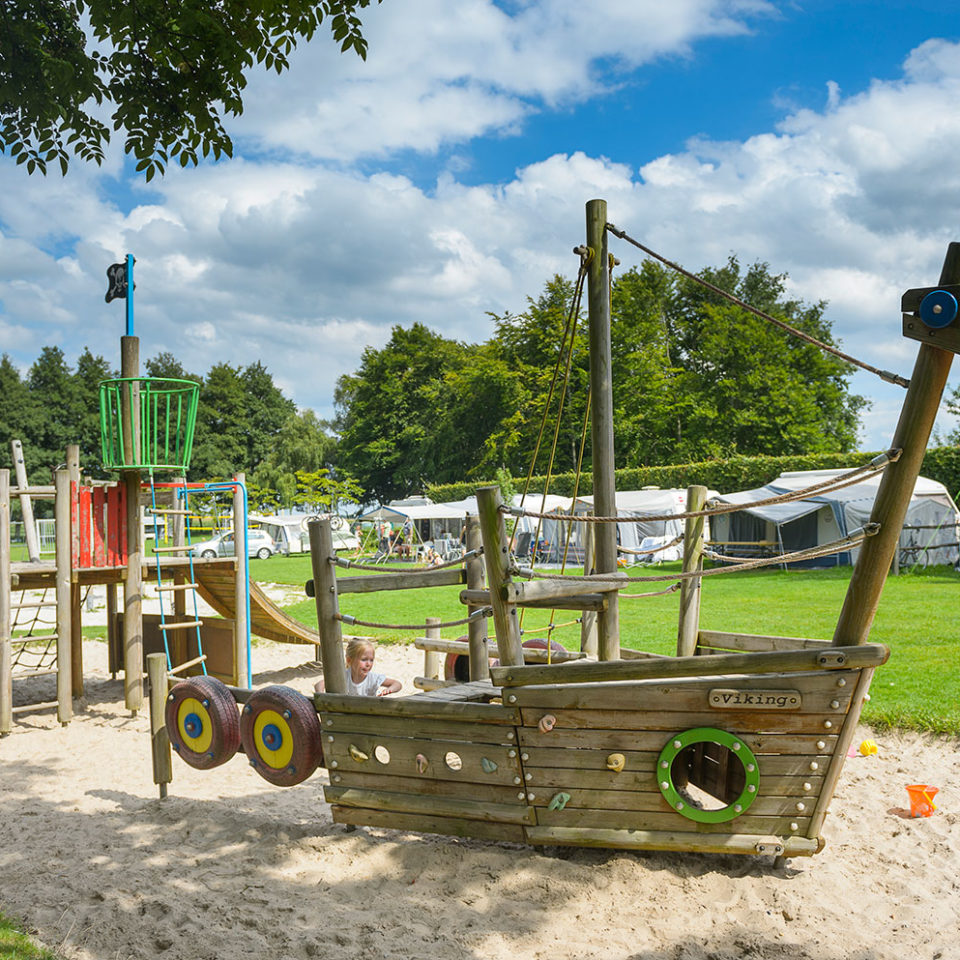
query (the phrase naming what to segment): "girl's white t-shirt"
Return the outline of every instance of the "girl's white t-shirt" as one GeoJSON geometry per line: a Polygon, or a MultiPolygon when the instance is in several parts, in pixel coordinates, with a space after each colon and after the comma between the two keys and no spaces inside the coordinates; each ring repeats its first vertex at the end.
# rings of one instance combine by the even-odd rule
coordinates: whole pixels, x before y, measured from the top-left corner
{"type": "Polygon", "coordinates": [[[349,668],[346,673],[346,688],[345,693],[353,695],[368,696],[375,696],[378,690],[383,684],[386,678],[385,674],[371,671],[359,684],[353,682],[349,668]]]}

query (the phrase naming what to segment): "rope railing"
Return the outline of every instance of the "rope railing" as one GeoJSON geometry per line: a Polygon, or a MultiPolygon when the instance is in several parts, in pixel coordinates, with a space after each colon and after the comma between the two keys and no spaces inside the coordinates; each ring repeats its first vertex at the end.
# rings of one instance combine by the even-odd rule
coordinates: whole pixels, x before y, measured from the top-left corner
{"type": "Polygon", "coordinates": [[[707,570],[697,570],[660,575],[632,577],[620,573],[610,574],[574,575],[559,576],[539,573],[528,568],[516,567],[511,569],[511,573],[529,579],[533,579],[611,583],[658,582],[690,580],[714,575],[740,572],[764,566],[797,562],[838,553],[857,545],[867,538],[879,532],[880,523],[870,523],[843,538],[821,546],[767,558],[757,558],[744,562],[734,561],[735,565],[707,570]]]}
{"type": "Polygon", "coordinates": [[[675,592],[681,588],[681,582],[675,582],[665,589],[656,591],[641,593],[631,594],[620,592],[617,595],[622,599],[638,599],[661,596],[668,595],[675,592]]]}
{"type": "Polygon", "coordinates": [[[334,619],[338,620],[350,626],[361,626],[371,628],[386,629],[406,631],[425,631],[430,628],[440,629],[464,625],[481,618],[487,618],[493,615],[492,607],[486,606],[473,612],[467,617],[452,621],[438,623],[408,624],[392,624],[364,621],[350,615],[339,613],[334,615],[334,619]]]}
{"type": "Polygon", "coordinates": [[[369,564],[362,561],[352,560],[333,556],[328,559],[337,566],[347,569],[355,569],[378,573],[405,572],[405,573],[438,570],[461,565],[470,559],[483,555],[483,547],[474,550],[468,551],[459,557],[440,563],[414,569],[407,567],[395,567],[376,564],[369,564]]]}
{"type": "MultiPolygon", "coordinates": [[[[683,536],[678,536],[669,542],[653,548],[645,549],[637,549],[624,547],[620,545],[617,546],[617,552],[625,555],[634,556],[644,556],[662,552],[675,546],[683,542],[683,536]]],[[[624,518],[624,522],[629,522],[629,518],[624,518]]],[[[637,518],[637,520],[645,520],[648,518],[637,518]]]]}
{"type": "Polygon", "coordinates": [[[590,514],[558,513],[554,512],[542,513],[522,510],[505,504],[500,506],[500,511],[515,517],[536,517],[564,522],[593,523],[626,523],[638,521],[662,521],[722,515],[748,509],[800,500],[838,490],[860,482],[863,476],[877,473],[900,458],[901,449],[892,449],[875,457],[867,464],[837,476],[798,490],[759,500],[738,504],[713,502],[714,506],[701,510],[667,514],[652,514],[635,517],[625,516],[598,516],[590,514]]]}
{"type": "Polygon", "coordinates": [[[692,273],[674,262],[667,259],[608,222],[606,226],[610,232],[692,281],[763,320],[804,341],[846,362],[876,375],[885,381],[905,388],[909,387],[910,381],[900,375],[875,367],[815,338],[792,326],[752,306],[733,294],[692,273]]]}

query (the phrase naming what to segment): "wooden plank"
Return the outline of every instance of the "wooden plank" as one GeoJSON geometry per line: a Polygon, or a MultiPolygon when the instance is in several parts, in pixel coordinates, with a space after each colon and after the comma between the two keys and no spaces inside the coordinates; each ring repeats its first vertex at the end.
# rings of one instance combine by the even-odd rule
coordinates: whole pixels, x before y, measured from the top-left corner
{"type": "MultiPolygon", "coordinates": [[[[660,751],[671,735],[663,731],[567,728],[558,724],[550,733],[542,733],[538,728],[522,727],[518,729],[518,741],[522,748],[554,747],[614,750],[660,751]]],[[[747,733],[739,736],[756,755],[797,753],[808,754],[833,754],[837,735],[805,735],[747,733]]]]}
{"type": "Polygon", "coordinates": [[[478,721],[484,723],[515,725],[520,722],[520,711],[500,704],[468,702],[447,702],[430,699],[425,693],[406,697],[363,697],[323,693],[314,695],[313,701],[317,711],[323,714],[352,714],[374,716],[399,716],[441,719],[455,719],[459,721],[478,721]]]}
{"type": "MultiPolygon", "coordinates": [[[[659,789],[655,770],[652,766],[646,770],[625,770],[618,774],[607,770],[581,770],[558,768],[539,768],[524,764],[524,780],[527,790],[538,794],[545,790],[557,791],[561,790],[568,791],[572,788],[599,790],[609,790],[651,792],[659,789]]],[[[760,795],[771,796],[801,796],[805,793],[819,796],[827,767],[827,763],[820,764],[820,771],[797,775],[775,773],[767,770],[767,765],[763,762],[760,789],[760,795]],[[812,786],[809,791],[804,790],[805,782],[812,786]]]]}
{"type": "Polygon", "coordinates": [[[334,786],[352,787],[363,790],[401,792],[465,798],[496,803],[515,803],[526,798],[526,792],[515,784],[483,784],[446,780],[432,780],[421,777],[388,776],[335,770],[330,772],[330,783],[334,786]]]}
{"type": "Polygon", "coordinates": [[[847,709],[857,678],[856,671],[844,671],[839,675],[832,672],[806,675],[784,675],[747,679],[742,677],[699,679],[681,679],[670,682],[646,681],[618,684],[579,684],[554,686],[510,688],[504,699],[512,706],[511,697],[521,707],[599,709],[636,709],[684,711],[713,711],[717,723],[722,724],[724,715],[734,712],[751,713],[783,712],[800,713],[834,713],[841,715],[847,709]],[[775,703],[770,709],[760,709],[757,700],[765,701],[776,697],[774,693],[758,694],[762,691],[800,692],[800,706],[795,709],[778,710],[775,703]],[[713,690],[736,691],[744,702],[738,709],[719,709],[710,695],[713,690]]]}
{"type": "MultiPolygon", "coordinates": [[[[414,639],[414,646],[418,649],[431,652],[450,653],[455,653],[459,655],[469,655],[469,641],[461,640],[451,640],[439,638],[419,637],[414,639]]],[[[527,662],[549,662],[563,662],[584,659],[585,655],[582,651],[569,651],[547,650],[532,648],[524,648],[524,657],[527,662]]],[[[498,651],[495,643],[488,643],[488,656],[496,658],[498,651]]]]}
{"type": "Polygon", "coordinates": [[[580,662],[553,666],[517,665],[492,668],[490,672],[495,684],[506,687],[535,685],[603,683],[617,681],[742,674],[797,672],[876,666],[886,662],[889,656],[889,648],[881,644],[863,644],[855,646],[833,646],[820,650],[781,651],[723,654],[671,658],[659,660],[580,662]]]}
{"type": "MultiPolygon", "coordinates": [[[[524,770],[529,773],[543,767],[553,770],[567,769],[581,771],[607,772],[607,761],[610,751],[577,749],[567,750],[560,748],[521,748],[524,770]]],[[[757,759],[762,783],[764,776],[804,776],[810,774],[822,776],[826,773],[831,757],[825,754],[806,755],[768,755],[757,759]]],[[[612,775],[616,778],[629,771],[639,773],[649,772],[651,776],[656,777],[656,764],[660,752],[620,751],[626,762],[623,773],[612,775]]]]}
{"type": "Polygon", "coordinates": [[[637,831],[546,826],[525,827],[526,842],[535,845],[564,845],[611,849],[648,850],[753,855],[763,852],[786,857],[811,856],[819,852],[823,846],[822,840],[793,836],[782,838],[771,838],[762,851],[757,848],[763,841],[755,837],[736,835],[712,835],[678,831],[637,831]]]}
{"type": "Polygon", "coordinates": [[[503,585],[501,594],[506,602],[521,605],[526,605],[532,602],[546,602],[552,606],[554,602],[563,598],[570,598],[582,596],[588,587],[596,594],[607,594],[618,591],[620,585],[613,582],[587,582],[573,579],[567,581],[559,580],[512,581],[503,585]]]}
{"type": "Polygon", "coordinates": [[[681,824],[690,824],[688,829],[697,834],[711,833],[762,836],[776,835],[783,836],[804,836],[809,826],[809,816],[783,817],[752,816],[752,809],[726,823],[697,823],[669,810],[661,812],[570,809],[552,810],[537,807],[536,811],[537,825],[597,829],[658,830],[685,829],[681,824]]]}
{"type": "Polygon", "coordinates": [[[381,573],[355,577],[337,577],[337,594],[364,593],[440,586],[461,585],[466,583],[466,572],[462,567],[440,570],[428,570],[392,573],[381,573]]]}
{"type": "Polygon", "coordinates": [[[92,564],[97,567],[102,567],[107,563],[106,542],[106,491],[104,487],[98,486],[93,489],[93,521],[92,525],[93,547],[93,557],[92,564]]]}
{"type": "Polygon", "coordinates": [[[517,748],[491,744],[469,744],[457,741],[420,740],[353,733],[331,734],[323,733],[323,746],[326,765],[331,772],[371,771],[381,775],[420,776],[430,779],[445,779],[465,782],[522,784],[522,774],[517,748]],[[417,768],[417,757],[422,755],[428,762],[422,773],[417,768]],[[351,746],[369,759],[359,761],[351,751],[351,746]],[[483,760],[492,761],[495,768],[484,770],[483,760]],[[378,758],[378,751],[385,748],[386,762],[378,758]]]}
{"type": "Polygon", "coordinates": [[[832,714],[816,714],[777,712],[768,713],[720,711],[683,713],[669,710],[657,711],[633,711],[523,707],[523,726],[536,728],[540,719],[547,714],[556,718],[558,726],[569,727],[580,726],[587,729],[608,729],[616,727],[622,730],[646,730],[675,732],[699,726],[716,726],[738,735],[755,733],[772,734],[835,734],[839,732],[843,718],[832,714]]]}
{"type": "Polygon", "coordinates": [[[492,698],[498,698],[501,694],[500,689],[492,686],[489,679],[474,681],[470,681],[439,687],[424,694],[424,699],[440,701],[478,702],[487,702],[492,698]]]}
{"type": "MultiPolygon", "coordinates": [[[[624,791],[572,788],[564,791],[569,797],[563,809],[587,809],[597,811],[639,811],[665,813],[675,816],[660,791],[624,791]]],[[[793,817],[797,815],[811,816],[818,795],[812,790],[790,796],[758,796],[748,809],[751,816],[762,816],[793,817]],[[804,811],[797,810],[797,802],[804,803],[804,811]]],[[[527,802],[536,807],[547,807],[558,794],[551,790],[527,793],[527,802]]]]}
{"type": "Polygon", "coordinates": [[[699,646],[725,650],[760,651],[781,651],[805,649],[821,649],[831,645],[829,640],[788,637],[767,636],[739,633],[700,630],[698,640],[699,646]]]}
{"type": "Polygon", "coordinates": [[[322,726],[324,734],[333,733],[341,735],[352,733],[389,736],[403,738],[429,739],[497,744],[508,746],[515,745],[516,736],[514,728],[499,724],[489,724],[449,719],[434,719],[415,717],[374,716],[323,713],[322,726]]]}
{"type": "MultiPolygon", "coordinates": [[[[596,593],[581,593],[568,597],[537,599],[526,599],[516,605],[533,609],[581,610],[597,612],[606,610],[608,605],[608,594],[596,593]]],[[[490,595],[488,590],[468,590],[460,591],[460,602],[466,604],[490,604],[490,595]]]]}
{"type": "Polygon", "coordinates": [[[346,807],[335,805],[330,808],[334,822],[348,824],[388,828],[402,831],[474,838],[502,842],[525,843],[524,826],[514,824],[488,823],[481,821],[460,819],[451,817],[438,817],[346,807]]]}
{"type": "Polygon", "coordinates": [[[531,824],[535,822],[533,808],[518,801],[512,804],[483,802],[464,798],[365,790],[349,787],[327,786],[323,792],[328,803],[349,807],[373,809],[430,816],[441,816],[496,823],[531,824]]]}

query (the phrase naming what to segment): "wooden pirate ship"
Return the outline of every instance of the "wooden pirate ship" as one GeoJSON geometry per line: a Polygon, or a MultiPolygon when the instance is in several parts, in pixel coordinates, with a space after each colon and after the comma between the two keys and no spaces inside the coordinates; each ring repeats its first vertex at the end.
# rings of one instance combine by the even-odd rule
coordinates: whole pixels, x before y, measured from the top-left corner
{"type": "MultiPolygon", "coordinates": [[[[538,844],[800,856],[816,854],[824,845],[821,831],[875,668],[887,661],[888,648],[866,642],[959,336],[960,244],[950,245],[939,287],[909,291],[904,297],[904,335],[922,341],[871,519],[834,635],[820,640],[703,630],[698,622],[703,514],[695,487],[690,490],[677,657],[633,653],[622,660],[619,633],[615,526],[598,522],[594,525],[593,576],[524,580],[511,559],[499,491],[491,487],[477,492],[486,586],[462,569],[337,579],[328,522],[311,523],[314,582],[327,692],[308,700],[282,688],[232,692],[244,704],[238,721],[232,698],[205,702],[202,689],[173,687],[166,705],[167,727],[180,755],[196,765],[221,761],[239,741],[252,764],[273,783],[298,783],[321,763],[330,773],[325,792],[336,822],[538,844]],[[346,696],[338,595],[353,589],[390,589],[414,585],[417,576],[466,585],[463,602],[492,608],[499,665],[489,670],[480,616],[471,621],[471,680],[404,698],[346,696]],[[558,663],[526,664],[517,611],[524,606],[580,609],[597,615],[597,658],[558,663]]],[[[587,246],[583,249],[588,286],[593,397],[594,500],[596,517],[614,516],[606,203],[592,200],[587,206],[587,246]]]]}

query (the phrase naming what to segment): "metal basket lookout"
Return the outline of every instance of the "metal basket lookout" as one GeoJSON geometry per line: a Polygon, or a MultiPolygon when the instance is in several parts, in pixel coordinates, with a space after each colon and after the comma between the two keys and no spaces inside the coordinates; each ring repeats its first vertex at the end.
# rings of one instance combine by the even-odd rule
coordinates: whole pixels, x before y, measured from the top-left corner
{"type": "Polygon", "coordinates": [[[103,464],[106,469],[127,469],[134,468],[183,471],[190,466],[199,394],[199,385],[189,380],[142,377],[126,377],[100,382],[100,397],[101,441],[103,464]]]}

